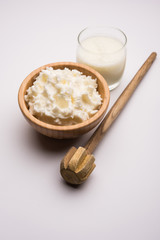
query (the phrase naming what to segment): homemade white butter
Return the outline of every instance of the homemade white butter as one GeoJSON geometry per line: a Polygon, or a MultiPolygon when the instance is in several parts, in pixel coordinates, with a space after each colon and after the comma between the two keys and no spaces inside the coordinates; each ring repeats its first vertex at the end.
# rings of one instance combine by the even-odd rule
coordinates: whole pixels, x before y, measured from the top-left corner
{"type": "Polygon", "coordinates": [[[39,75],[36,79],[31,87],[29,87],[25,96],[25,100],[28,106],[30,113],[37,118],[47,123],[59,125],[71,125],[79,123],[84,121],[88,119],[94,115],[98,110],[102,102],[101,97],[97,90],[97,80],[90,77],[92,76],[85,76],[80,72],[76,70],[71,70],[67,68],[63,69],[64,70],[59,69],[55,70],[49,67],[41,71],[39,75]]]}

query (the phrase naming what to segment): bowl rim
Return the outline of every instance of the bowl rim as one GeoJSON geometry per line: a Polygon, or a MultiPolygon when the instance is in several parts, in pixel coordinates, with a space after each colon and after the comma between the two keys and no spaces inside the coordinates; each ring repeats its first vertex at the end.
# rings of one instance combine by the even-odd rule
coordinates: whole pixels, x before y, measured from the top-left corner
{"type": "Polygon", "coordinates": [[[67,131],[76,130],[92,124],[97,121],[100,117],[104,115],[108,107],[110,100],[110,93],[108,85],[106,81],[103,77],[102,75],[92,68],[84,64],[73,62],[56,62],[52,63],[46,64],[32,71],[23,81],[20,86],[18,93],[18,103],[23,115],[33,123],[43,128],[54,131],[67,131]],[[26,84],[32,79],[42,70],[46,68],[47,67],[64,67],[68,68],[72,67],[72,69],[76,69],[76,67],[79,67],[92,73],[95,77],[96,78],[103,84],[104,88],[104,96],[102,104],[100,108],[97,112],[97,113],[87,120],[83,121],[82,123],[78,123],[73,125],[55,125],[44,122],[38,119],[31,114],[28,109],[26,105],[24,97],[26,89],[26,84]]]}

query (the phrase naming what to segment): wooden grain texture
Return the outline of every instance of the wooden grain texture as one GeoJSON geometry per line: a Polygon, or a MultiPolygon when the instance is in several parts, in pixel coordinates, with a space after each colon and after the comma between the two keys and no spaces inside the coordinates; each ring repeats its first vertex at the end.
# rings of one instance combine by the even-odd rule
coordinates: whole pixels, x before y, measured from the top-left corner
{"type": "Polygon", "coordinates": [[[81,136],[81,135],[86,133],[92,129],[97,126],[97,125],[103,118],[107,110],[110,98],[110,94],[108,86],[104,78],[97,72],[93,69],[85,65],[77,63],[69,62],[56,62],[58,63],[53,63],[45,65],[35,70],[27,76],[20,86],[18,96],[18,100],[19,106],[24,116],[31,126],[36,130],[42,134],[51,137],[59,139],[71,138],[75,138],[81,136]],[[101,96],[103,101],[101,106],[99,110],[94,116],[87,120],[81,123],[73,125],[67,126],[59,126],[46,123],[38,119],[31,115],[28,109],[24,99],[24,95],[26,94],[26,90],[32,85],[39,73],[41,71],[47,67],[52,67],[55,69],[63,69],[66,67],[72,70],[72,69],[76,69],[81,72],[86,76],[90,76],[97,79],[98,86],[98,90],[101,96]]]}
{"type": "Polygon", "coordinates": [[[93,135],[89,140],[87,144],[85,145],[85,149],[86,149],[91,153],[92,153],[108,129],[118,116],[137,87],[151,66],[157,55],[154,51],[148,58],[136,74],[117,100],[108,113],[102,122],[93,135]]]}
{"type": "Polygon", "coordinates": [[[61,162],[60,167],[60,172],[62,176],[65,181],[71,184],[77,185],[83,183],[89,176],[95,167],[94,161],[95,161],[94,155],[88,154],[88,152],[85,148],[81,147],[80,146],[77,150],[75,147],[72,147],[65,156],[61,162]]]}

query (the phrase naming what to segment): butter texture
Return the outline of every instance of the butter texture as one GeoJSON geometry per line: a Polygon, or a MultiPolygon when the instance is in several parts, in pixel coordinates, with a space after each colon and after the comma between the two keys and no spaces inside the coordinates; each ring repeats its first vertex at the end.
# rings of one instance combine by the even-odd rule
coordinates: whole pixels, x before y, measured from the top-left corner
{"type": "Polygon", "coordinates": [[[50,124],[59,125],[71,125],[83,122],[91,117],[97,112],[101,105],[102,101],[101,97],[97,90],[97,80],[92,78],[91,76],[86,76],[77,70],[76,69],[72,70],[66,68],[62,70],[57,68],[56,70],[51,67],[47,67],[46,69],[42,70],[34,82],[32,86],[28,88],[25,96],[25,100],[28,106],[30,113],[38,119],[50,124]]]}

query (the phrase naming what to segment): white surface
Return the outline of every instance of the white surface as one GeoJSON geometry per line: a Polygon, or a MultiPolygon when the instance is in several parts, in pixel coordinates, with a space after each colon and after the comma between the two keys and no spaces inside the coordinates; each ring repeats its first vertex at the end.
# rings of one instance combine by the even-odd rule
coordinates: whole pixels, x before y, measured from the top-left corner
{"type": "Polygon", "coordinates": [[[46,1],[10,1],[0,0],[0,17],[1,35],[0,39],[1,89],[1,98],[0,107],[1,111],[0,138],[0,236],[0,240],[29,240],[72,239],[131,240],[160,240],[160,235],[159,227],[160,223],[160,128],[160,66],[159,62],[160,44],[160,4],[159,0],[111,1],[103,0],[95,1],[87,0],[76,1],[72,0],[46,1]],[[121,114],[106,135],[94,153],[97,166],[92,175],[85,184],[74,188],[69,186],[64,183],[59,173],[59,165],[62,158],[70,147],[82,145],[88,140],[90,133],[79,139],[66,141],[50,139],[35,132],[24,119],[19,109],[17,101],[17,95],[20,84],[31,71],[40,66],[51,62],[62,61],[75,61],[76,39],[79,32],[88,25],[106,25],[119,27],[125,32],[128,38],[127,51],[127,63],[122,83],[112,94],[109,109],[142,64],[152,51],[158,52],[157,59],[121,114]]]}

